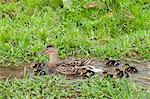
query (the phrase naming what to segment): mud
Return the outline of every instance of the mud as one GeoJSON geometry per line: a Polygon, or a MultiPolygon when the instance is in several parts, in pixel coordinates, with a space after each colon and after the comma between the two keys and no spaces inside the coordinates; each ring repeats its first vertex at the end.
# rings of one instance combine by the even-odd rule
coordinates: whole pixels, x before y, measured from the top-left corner
{"type": "Polygon", "coordinates": [[[16,67],[14,64],[10,64],[12,65],[8,67],[0,66],[0,80],[5,80],[17,78],[19,79],[23,79],[27,73],[31,74],[31,70],[30,70],[28,65],[30,64],[24,63],[22,64],[18,64],[20,65],[16,67]]]}
{"type": "MultiPolygon", "coordinates": [[[[131,65],[129,66],[133,66],[137,68],[139,72],[136,74],[128,74],[131,76],[128,78],[126,78],[137,83],[147,88],[148,89],[150,89],[150,62],[143,61],[133,60],[125,60],[121,63],[123,64],[127,63],[131,65]]],[[[25,65],[21,65],[20,68],[14,68],[16,67],[11,68],[5,67],[0,67],[0,80],[8,79],[13,78],[17,78],[22,79],[26,73],[32,74],[31,73],[31,72],[28,67],[27,64],[23,64],[25,65]]],[[[113,74],[114,74],[114,71],[115,67],[110,67],[106,66],[104,62],[102,61],[100,61],[93,59],[93,63],[92,61],[91,64],[96,64],[98,66],[102,67],[106,70],[113,74]]],[[[79,77],[75,75],[70,76],[66,77],[70,80],[80,79],[84,79],[83,77],[79,77]]],[[[100,75],[99,73],[100,77],[102,77],[101,73],[100,75]]],[[[56,75],[58,75],[57,73],[56,75]]]]}

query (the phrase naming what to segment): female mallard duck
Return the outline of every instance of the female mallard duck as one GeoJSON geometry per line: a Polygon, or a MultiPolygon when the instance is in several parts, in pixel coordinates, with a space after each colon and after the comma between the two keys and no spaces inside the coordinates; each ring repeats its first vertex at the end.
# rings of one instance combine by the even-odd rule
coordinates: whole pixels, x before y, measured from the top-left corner
{"type": "Polygon", "coordinates": [[[119,60],[110,60],[109,58],[105,58],[106,64],[106,66],[113,67],[119,66],[121,63],[121,61],[119,60]]]}
{"type": "Polygon", "coordinates": [[[133,67],[128,64],[125,64],[124,67],[124,71],[132,74],[138,73],[138,72],[137,68],[133,67]]]}
{"type": "Polygon", "coordinates": [[[74,75],[78,74],[81,75],[85,73],[82,73],[83,69],[86,69],[88,73],[89,70],[90,71],[97,72],[99,73],[103,71],[103,70],[93,65],[90,65],[90,64],[92,60],[90,59],[91,60],[81,59],[69,59],[62,61],[58,61],[57,54],[58,53],[56,48],[51,45],[50,45],[41,53],[46,54],[48,55],[50,59],[48,63],[49,72],[50,71],[55,72],[67,75],[74,75]]]}
{"type": "Polygon", "coordinates": [[[128,73],[124,72],[121,70],[117,68],[115,70],[115,75],[117,78],[121,78],[125,76],[125,77],[129,77],[128,73]]]}
{"type": "Polygon", "coordinates": [[[113,74],[110,74],[106,71],[103,72],[103,77],[106,78],[113,78],[113,74]]]}

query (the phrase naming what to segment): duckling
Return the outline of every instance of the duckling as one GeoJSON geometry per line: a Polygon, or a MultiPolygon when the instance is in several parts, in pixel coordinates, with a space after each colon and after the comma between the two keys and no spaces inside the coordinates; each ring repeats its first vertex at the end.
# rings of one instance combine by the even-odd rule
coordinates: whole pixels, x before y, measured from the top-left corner
{"type": "Polygon", "coordinates": [[[103,77],[106,78],[113,78],[113,74],[110,74],[106,71],[103,72],[103,77]]]}
{"type": "Polygon", "coordinates": [[[95,76],[95,72],[94,72],[90,70],[85,69],[87,68],[82,68],[81,74],[80,75],[84,77],[88,77],[88,78],[93,76],[94,74],[95,76]]]}
{"type": "Polygon", "coordinates": [[[41,75],[39,76],[45,75],[49,73],[49,69],[47,64],[42,62],[38,63],[33,63],[30,65],[30,69],[31,69],[33,74],[36,75],[41,75]]]}
{"type": "Polygon", "coordinates": [[[80,75],[82,71],[83,68],[87,68],[85,69],[90,70],[94,72],[99,72],[103,71],[102,69],[98,68],[97,68],[93,65],[89,65],[91,61],[92,60],[85,60],[87,61],[80,59],[72,59],[74,60],[70,59],[62,61],[58,61],[58,57],[57,59],[58,54],[56,53],[58,53],[57,49],[53,46],[52,45],[48,45],[44,51],[43,50],[42,54],[46,54],[48,55],[50,60],[49,59],[48,66],[49,70],[55,72],[56,72],[67,75],[76,75],[76,74],[80,75]]]}
{"type": "Polygon", "coordinates": [[[133,67],[132,68],[129,64],[125,64],[124,67],[124,71],[132,74],[138,73],[138,72],[137,68],[133,67]]]}
{"type": "Polygon", "coordinates": [[[125,76],[125,77],[129,77],[128,73],[124,72],[117,68],[115,70],[115,74],[117,78],[121,78],[125,76]]]}
{"type": "Polygon", "coordinates": [[[105,58],[106,64],[106,66],[113,67],[119,66],[121,63],[121,61],[119,60],[110,60],[107,58],[105,58]]]}

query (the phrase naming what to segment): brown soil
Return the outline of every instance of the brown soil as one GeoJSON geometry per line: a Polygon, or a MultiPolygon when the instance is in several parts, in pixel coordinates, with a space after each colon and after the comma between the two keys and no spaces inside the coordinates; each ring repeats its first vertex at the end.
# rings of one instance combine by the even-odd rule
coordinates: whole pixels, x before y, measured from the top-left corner
{"type": "MultiPolygon", "coordinates": [[[[135,67],[140,71],[136,74],[130,74],[130,77],[128,79],[137,83],[138,83],[143,86],[150,86],[150,62],[145,62],[134,60],[126,60],[122,63],[127,63],[131,65],[129,66],[133,66],[135,67]]],[[[20,66],[22,67],[20,68],[14,68],[0,67],[0,80],[2,80],[12,78],[23,78],[25,73],[26,72],[31,74],[31,72],[28,68],[27,65],[26,63],[25,66],[20,66]],[[27,68],[24,68],[26,65],[27,68]]],[[[94,60],[95,63],[100,62],[97,64],[103,67],[103,68],[107,70],[111,73],[114,74],[114,71],[115,67],[108,67],[103,63],[105,62],[94,60]]],[[[71,76],[69,76],[68,79],[72,80],[79,79],[83,79],[83,78],[73,75],[71,76]]]]}

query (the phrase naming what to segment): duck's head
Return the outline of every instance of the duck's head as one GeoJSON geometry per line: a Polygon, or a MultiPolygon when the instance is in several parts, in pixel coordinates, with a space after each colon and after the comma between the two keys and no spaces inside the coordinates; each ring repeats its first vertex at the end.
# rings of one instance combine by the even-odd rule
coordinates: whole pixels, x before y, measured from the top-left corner
{"type": "Polygon", "coordinates": [[[83,76],[85,76],[87,71],[87,69],[86,68],[82,68],[80,75],[83,76]]]}
{"type": "Polygon", "coordinates": [[[48,45],[44,51],[39,54],[43,54],[41,55],[46,54],[50,57],[50,59],[48,63],[48,65],[49,69],[50,69],[57,66],[58,61],[57,58],[57,49],[52,45],[48,45]]]}
{"type": "Polygon", "coordinates": [[[104,71],[103,74],[104,75],[108,74],[108,72],[106,71],[104,71]]]}
{"type": "Polygon", "coordinates": [[[104,75],[102,76],[107,76],[108,74],[107,70],[106,72],[105,70],[102,74],[104,75]]]}
{"type": "Polygon", "coordinates": [[[88,71],[87,70],[86,68],[82,68],[82,71],[80,72],[84,73],[88,71]]]}
{"type": "Polygon", "coordinates": [[[35,63],[31,63],[29,66],[30,68],[33,72],[37,70],[36,66],[37,68],[37,65],[35,63]]]}
{"type": "Polygon", "coordinates": [[[116,68],[115,71],[115,73],[119,73],[121,70],[118,68],[116,68]]]}
{"type": "Polygon", "coordinates": [[[104,61],[107,62],[109,61],[109,58],[105,58],[104,61]]]}
{"type": "Polygon", "coordinates": [[[124,64],[123,68],[125,69],[131,66],[128,65],[130,64],[124,64]]]}
{"type": "Polygon", "coordinates": [[[57,56],[57,49],[52,45],[48,45],[44,51],[40,53],[42,54],[46,54],[50,56],[57,56]]]}
{"type": "Polygon", "coordinates": [[[42,63],[31,63],[29,66],[32,71],[37,71],[42,70],[45,66],[45,64],[41,62],[42,63]]]}

